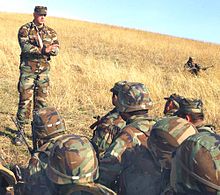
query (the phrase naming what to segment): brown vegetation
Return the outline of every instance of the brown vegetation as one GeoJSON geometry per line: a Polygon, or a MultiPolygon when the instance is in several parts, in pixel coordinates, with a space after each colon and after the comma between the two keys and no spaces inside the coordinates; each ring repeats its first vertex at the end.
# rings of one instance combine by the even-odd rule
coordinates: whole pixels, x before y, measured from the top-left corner
{"type": "MultiPolygon", "coordinates": [[[[201,98],[204,102],[206,118],[206,122],[215,124],[219,129],[220,125],[220,109],[219,105],[220,93],[220,45],[200,42],[140,31],[110,26],[57,18],[53,18],[47,17],[47,24],[52,27],[57,31],[61,47],[59,56],[52,59],[50,79],[51,79],[50,94],[48,101],[50,105],[57,107],[61,112],[65,120],[69,133],[73,133],[90,136],[93,132],[89,129],[89,125],[94,122],[93,116],[105,113],[111,108],[111,95],[109,90],[116,81],[123,80],[136,81],[143,82],[149,89],[155,104],[154,108],[150,113],[161,117],[164,104],[163,97],[175,92],[183,96],[201,98]],[[201,73],[200,77],[195,77],[183,71],[183,65],[189,56],[193,56],[199,64],[206,66],[214,64],[214,68],[201,73]]],[[[32,20],[32,16],[15,14],[0,13],[0,99],[0,144],[1,156],[6,162],[15,163],[26,165],[28,161],[28,155],[25,146],[19,147],[12,146],[11,139],[16,135],[12,132],[16,128],[9,117],[16,114],[18,97],[17,89],[17,85],[19,74],[19,59],[20,49],[17,40],[17,32],[20,26],[25,23],[32,20]]],[[[26,133],[31,136],[31,129],[26,133]]]]}

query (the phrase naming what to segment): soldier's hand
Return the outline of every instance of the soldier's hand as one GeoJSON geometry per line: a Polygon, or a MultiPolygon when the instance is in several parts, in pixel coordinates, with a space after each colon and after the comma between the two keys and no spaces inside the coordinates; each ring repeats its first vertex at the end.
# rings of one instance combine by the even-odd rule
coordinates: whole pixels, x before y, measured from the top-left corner
{"type": "Polygon", "coordinates": [[[58,47],[59,49],[59,45],[57,44],[52,44],[54,45],[50,45],[45,48],[45,53],[49,53],[56,50],[58,47]]]}

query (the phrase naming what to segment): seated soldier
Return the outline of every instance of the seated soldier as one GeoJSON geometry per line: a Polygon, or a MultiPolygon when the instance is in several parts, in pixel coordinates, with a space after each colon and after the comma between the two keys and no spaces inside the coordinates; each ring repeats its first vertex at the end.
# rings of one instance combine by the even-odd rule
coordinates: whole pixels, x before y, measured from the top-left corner
{"type": "MultiPolygon", "coordinates": [[[[102,155],[110,145],[115,136],[118,134],[125,125],[126,122],[122,119],[116,107],[114,109],[109,112],[104,116],[96,122],[89,127],[93,129],[96,127],[95,131],[94,129],[92,140],[91,138],[92,143],[94,143],[97,148],[99,155],[102,155]]],[[[115,83],[114,87],[110,90],[112,93],[112,105],[116,106],[117,102],[118,90],[119,92],[120,87],[126,83],[128,81],[120,81],[116,83],[115,83]]]]}
{"type": "Polygon", "coordinates": [[[220,149],[219,151],[220,136],[209,132],[202,132],[191,136],[181,144],[174,154],[174,157],[172,161],[172,167],[170,180],[171,182],[171,189],[166,191],[166,195],[170,194],[181,195],[216,195],[220,194],[220,149]]]}
{"type": "Polygon", "coordinates": [[[98,181],[102,184],[124,195],[146,194],[150,193],[154,194],[160,191],[152,185],[159,182],[160,176],[152,162],[151,157],[147,150],[146,140],[148,139],[150,129],[155,122],[153,118],[148,116],[148,111],[152,108],[153,104],[147,88],[142,83],[128,82],[120,88],[118,95],[118,99],[116,107],[119,111],[122,118],[126,121],[126,125],[113,141],[109,148],[106,151],[104,155],[100,160],[100,176],[98,181]],[[148,163],[150,168],[146,167],[148,163]]]}
{"type": "Polygon", "coordinates": [[[204,131],[209,131],[213,133],[215,133],[215,127],[212,125],[206,125],[205,126],[204,121],[203,102],[199,99],[184,98],[179,101],[179,108],[177,112],[174,115],[178,116],[185,119],[190,122],[196,127],[199,132],[204,131]]]}
{"type": "Polygon", "coordinates": [[[192,124],[183,119],[179,117],[174,116],[172,117],[166,117],[159,120],[154,124],[151,131],[150,136],[147,142],[149,150],[151,153],[154,159],[156,164],[158,165],[158,169],[161,170],[161,189],[158,185],[157,187],[160,188],[161,192],[168,186],[169,186],[170,177],[171,163],[172,152],[174,152],[179,145],[188,137],[193,134],[197,133],[197,131],[192,124]]]}
{"type": "Polygon", "coordinates": [[[47,186],[45,182],[45,178],[39,176],[44,172],[47,165],[48,157],[50,153],[50,149],[51,149],[56,139],[63,135],[65,131],[65,124],[58,111],[53,107],[46,107],[40,109],[36,111],[33,117],[32,128],[33,144],[35,152],[31,159],[30,159],[28,167],[29,175],[26,182],[27,182],[26,188],[27,194],[40,194],[42,193],[47,194],[47,186]]]}
{"type": "Polygon", "coordinates": [[[174,112],[177,112],[179,108],[179,103],[181,100],[182,99],[185,97],[181,96],[180,96],[175,93],[173,94],[172,94],[168,97],[163,98],[166,100],[166,101],[163,113],[164,113],[165,116],[172,116],[176,113],[174,112]]]}
{"type": "Polygon", "coordinates": [[[0,194],[3,195],[14,195],[14,190],[15,186],[17,183],[16,177],[15,176],[13,172],[2,165],[0,161],[0,194]]]}
{"type": "Polygon", "coordinates": [[[102,185],[93,182],[98,178],[99,174],[98,160],[94,149],[92,145],[86,137],[81,137],[73,134],[71,135],[66,135],[61,137],[55,142],[50,154],[46,170],[46,174],[41,176],[46,178],[46,182],[50,187],[51,185],[50,192],[53,195],[90,195],[116,195],[114,192],[102,185]]]}

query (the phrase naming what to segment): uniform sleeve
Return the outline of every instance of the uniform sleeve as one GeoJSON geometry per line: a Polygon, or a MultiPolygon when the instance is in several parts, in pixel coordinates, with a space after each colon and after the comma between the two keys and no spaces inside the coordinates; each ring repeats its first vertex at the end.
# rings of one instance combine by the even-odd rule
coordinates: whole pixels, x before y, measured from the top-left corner
{"type": "MultiPolygon", "coordinates": [[[[57,33],[52,29],[51,28],[51,32],[52,46],[54,44],[58,44],[59,46],[59,42],[57,37],[57,33]]],[[[56,48],[56,49],[50,52],[50,55],[53,56],[57,56],[59,52],[59,47],[56,48]]]]}
{"type": "Polygon", "coordinates": [[[110,188],[112,187],[111,184],[115,181],[117,180],[117,175],[118,177],[123,169],[122,159],[124,154],[126,150],[132,147],[132,137],[128,134],[125,132],[124,132],[120,134],[120,135],[111,145],[106,152],[103,158],[101,159],[100,160],[100,175],[99,180],[98,182],[110,188]]]}
{"type": "Polygon", "coordinates": [[[18,39],[19,43],[22,53],[31,54],[41,54],[41,49],[30,42],[30,40],[28,34],[29,28],[26,26],[22,26],[19,30],[18,35],[18,39]]]}

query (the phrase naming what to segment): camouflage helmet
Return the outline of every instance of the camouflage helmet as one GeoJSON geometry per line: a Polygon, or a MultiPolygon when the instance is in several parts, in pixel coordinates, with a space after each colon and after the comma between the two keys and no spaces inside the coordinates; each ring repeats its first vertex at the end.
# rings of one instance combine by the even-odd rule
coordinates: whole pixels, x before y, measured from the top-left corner
{"type": "Polygon", "coordinates": [[[212,195],[216,194],[220,195],[220,150],[219,146],[220,142],[220,136],[209,132],[203,132],[195,135],[191,136],[181,144],[181,145],[176,151],[175,157],[172,162],[172,166],[171,175],[171,184],[175,191],[181,193],[186,193],[189,191],[194,191],[201,194],[212,194],[212,195]]]}
{"type": "Polygon", "coordinates": [[[122,86],[126,83],[128,82],[126,81],[119,81],[115,83],[113,87],[112,89],[111,87],[110,91],[113,93],[118,94],[119,91],[121,87],[122,86]]]}
{"type": "Polygon", "coordinates": [[[57,110],[53,107],[44,107],[46,108],[42,108],[37,111],[34,112],[32,124],[32,130],[34,137],[35,135],[37,139],[49,139],[55,137],[57,133],[63,133],[65,130],[65,125],[64,121],[57,110]]]}
{"type": "Polygon", "coordinates": [[[128,82],[123,85],[119,91],[118,98],[118,104],[116,105],[117,109],[121,112],[130,112],[142,110],[147,110],[152,108],[153,104],[153,103],[149,95],[149,92],[147,88],[146,88],[144,84],[135,82],[128,82]]]}
{"type": "Polygon", "coordinates": [[[185,97],[176,94],[175,92],[174,94],[172,94],[168,97],[163,98],[166,100],[166,101],[164,109],[164,112],[162,112],[166,115],[172,115],[176,112],[177,112],[179,108],[179,105],[180,101],[185,97]]]}
{"type": "Polygon", "coordinates": [[[58,139],[56,141],[51,151],[48,161],[48,165],[46,171],[48,178],[53,182],[57,184],[69,184],[76,183],[74,184],[92,182],[97,179],[99,175],[98,168],[98,162],[95,151],[92,145],[86,137],[81,137],[73,134],[71,135],[65,135],[58,139]]]}
{"type": "Polygon", "coordinates": [[[199,99],[187,98],[183,98],[179,103],[179,111],[178,109],[177,115],[182,113],[186,114],[191,113],[198,114],[203,113],[203,102],[199,99]]]}
{"type": "Polygon", "coordinates": [[[172,152],[174,152],[179,145],[188,137],[193,134],[197,133],[197,131],[195,127],[190,123],[186,120],[179,117],[174,116],[172,117],[166,117],[159,120],[153,125],[148,141],[148,145],[149,149],[153,156],[156,162],[159,162],[159,166],[162,168],[170,169],[171,163],[172,152]]]}

